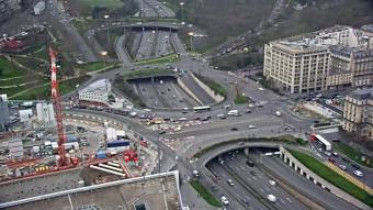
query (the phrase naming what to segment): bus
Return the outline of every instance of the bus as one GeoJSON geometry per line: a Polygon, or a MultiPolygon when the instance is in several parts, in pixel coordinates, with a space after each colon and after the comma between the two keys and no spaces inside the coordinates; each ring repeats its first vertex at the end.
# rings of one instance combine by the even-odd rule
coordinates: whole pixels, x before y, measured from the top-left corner
{"type": "Polygon", "coordinates": [[[193,110],[196,112],[210,111],[211,109],[211,107],[209,106],[200,106],[196,107],[193,107],[193,110]]]}
{"type": "Polygon", "coordinates": [[[322,145],[326,151],[331,151],[332,147],[331,143],[323,137],[321,135],[315,134],[311,134],[311,140],[312,142],[316,142],[318,144],[322,145]]]}

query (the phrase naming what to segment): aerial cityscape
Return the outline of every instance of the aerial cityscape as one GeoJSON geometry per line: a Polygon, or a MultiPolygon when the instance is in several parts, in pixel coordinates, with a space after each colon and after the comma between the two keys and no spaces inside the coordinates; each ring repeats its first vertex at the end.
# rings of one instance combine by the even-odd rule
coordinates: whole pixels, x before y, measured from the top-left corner
{"type": "Polygon", "coordinates": [[[340,210],[373,210],[373,0],[367,0],[69,0],[0,0],[0,209],[14,209],[109,210],[113,209],[144,210],[340,210]]]}

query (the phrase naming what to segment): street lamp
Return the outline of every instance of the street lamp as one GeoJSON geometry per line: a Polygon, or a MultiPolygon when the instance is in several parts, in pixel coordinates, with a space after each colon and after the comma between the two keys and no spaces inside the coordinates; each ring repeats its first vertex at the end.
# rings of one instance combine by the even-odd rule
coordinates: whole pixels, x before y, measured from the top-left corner
{"type": "Polygon", "coordinates": [[[183,26],[184,22],[184,16],[183,18],[184,14],[183,16],[183,10],[184,2],[180,2],[179,4],[181,8],[181,23],[183,26]]]}
{"type": "Polygon", "coordinates": [[[104,16],[104,20],[105,18],[108,27],[107,32],[107,36],[108,44],[109,48],[111,44],[110,43],[110,24],[108,24],[108,20],[110,16],[107,14],[105,15],[104,16]]]}
{"type": "Polygon", "coordinates": [[[108,55],[108,51],[101,51],[101,54],[104,64],[106,64],[106,59],[104,58],[108,55]]]}
{"type": "Polygon", "coordinates": [[[188,34],[190,37],[190,51],[193,51],[193,41],[194,33],[192,32],[188,32],[188,34]]]}

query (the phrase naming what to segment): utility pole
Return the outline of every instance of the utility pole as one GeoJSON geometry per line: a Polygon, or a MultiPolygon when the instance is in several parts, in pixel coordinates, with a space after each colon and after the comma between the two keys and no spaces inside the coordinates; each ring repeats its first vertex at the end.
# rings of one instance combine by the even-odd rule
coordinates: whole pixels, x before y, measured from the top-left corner
{"type": "Polygon", "coordinates": [[[158,149],[157,147],[158,153],[157,151],[158,155],[158,172],[161,173],[161,167],[160,152],[160,146],[159,131],[159,123],[157,123],[157,145],[158,149]]]}

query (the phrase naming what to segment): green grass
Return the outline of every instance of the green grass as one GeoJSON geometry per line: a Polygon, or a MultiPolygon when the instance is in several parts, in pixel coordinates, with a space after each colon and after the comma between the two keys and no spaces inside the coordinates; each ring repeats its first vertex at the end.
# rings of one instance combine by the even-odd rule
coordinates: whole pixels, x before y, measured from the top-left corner
{"type": "Polygon", "coordinates": [[[19,77],[21,78],[17,78],[6,80],[0,80],[0,87],[7,86],[15,85],[23,83],[25,78],[23,77],[19,77]]]}
{"type": "Polygon", "coordinates": [[[77,66],[79,68],[83,70],[91,72],[93,71],[102,70],[100,69],[115,67],[120,66],[120,62],[107,63],[105,62],[94,62],[90,63],[77,66]]]}
{"type": "Polygon", "coordinates": [[[81,34],[85,32],[90,29],[90,28],[93,24],[93,21],[91,20],[78,19],[80,20],[75,20],[74,19],[73,24],[75,27],[81,34]]]}
{"type": "Polygon", "coordinates": [[[345,154],[347,156],[351,159],[358,163],[368,167],[373,168],[373,157],[367,157],[365,162],[361,160],[362,153],[347,145],[343,143],[338,142],[333,145],[335,149],[341,153],[345,154]]]}
{"type": "Polygon", "coordinates": [[[10,97],[15,94],[19,92],[24,90],[26,88],[24,87],[15,87],[13,88],[9,88],[0,90],[0,94],[7,94],[8,97],[10,97]]]}
{"type": "Polygon", "coordinates": [[[156,76],[161,75],[159,76],[166,75],[174,75],[174,73],[172,70],[162,69],[141,69],[143,70],[138,70],[129,72],[123,75],[125,79],[130,79],[140,77],[145,77],[156,76]]]}
{"type": "Polygon", "coordinates": [[[208,78],[201,75],[195,74],[195,76],[205,84],[217,94],[222,95],[220,96],[226,97],[227,93],[227,91],[224,87],[212,80],[208,78]]]}
{"type": "Polygon", "coordinates": [[[215,207],[222,207],[222,204],[207,190],[204,186],[200,184],[198,180],[194,180],[190,181],[191,186],[199,193],[206,202],[215,207]]]}
{"type": "MultiPolygon", "coordinates": [[[[24,100],[47,99],[51,98],[50,97],[50,83],[48,82],[40,86],[35,88],[31,88],[27,91],[15,97],[13,99],[24,100]]],[[[82,84],[82,83],[90,78],[89,76],[83,76],[81,77],[75,78],[68,80],[63,81],[59,83],[59,91],[60,95],[63,95],[68,93],[74,90],[78,84],[82,84]]]]}
{"type": "Polygon", "coordinates": [[[360,200],[368,205],[373,207],[373,197],[366,192],[355,185],[348,180],[329,168],[324,164],[309,155],[293,150],[288,150],[291,154],[301,162],[308,168],[318,175],[349,194],[360,200]]]}
{"type": "Polygon", "coordinates": [[[122,1],[120,0],[78,0],[78,1],[83,3],[92,7],[103,7],[113,9],[119,8],[123,6],[124,5],[122,1]]]}
{"type": "Polygon", "coordinates": [[[25,72],[14,64],[9,61],[4,57],[0,57],[0,78],[2,79],[15,77],[22,76],[26,73],[25,72]]]}
{"type": "Polygon", "coordinates": [[[159,58],[144,60],[139,61],[134,64],[139,65],[156,64],[160,64],[170,62],[168,63],[175,62],[177,59],[178,61],[178,56],[176,54],[173,54],[165,56],[159,58]]]}
{"type": "Polygon", "coordinates": [[[247,97],[246,97],[241,94],[237,94],[235,100],[234,98],[234,103],[238,105],[241,104],[249,103],[247,102],[249,101],[247,97]]]}

